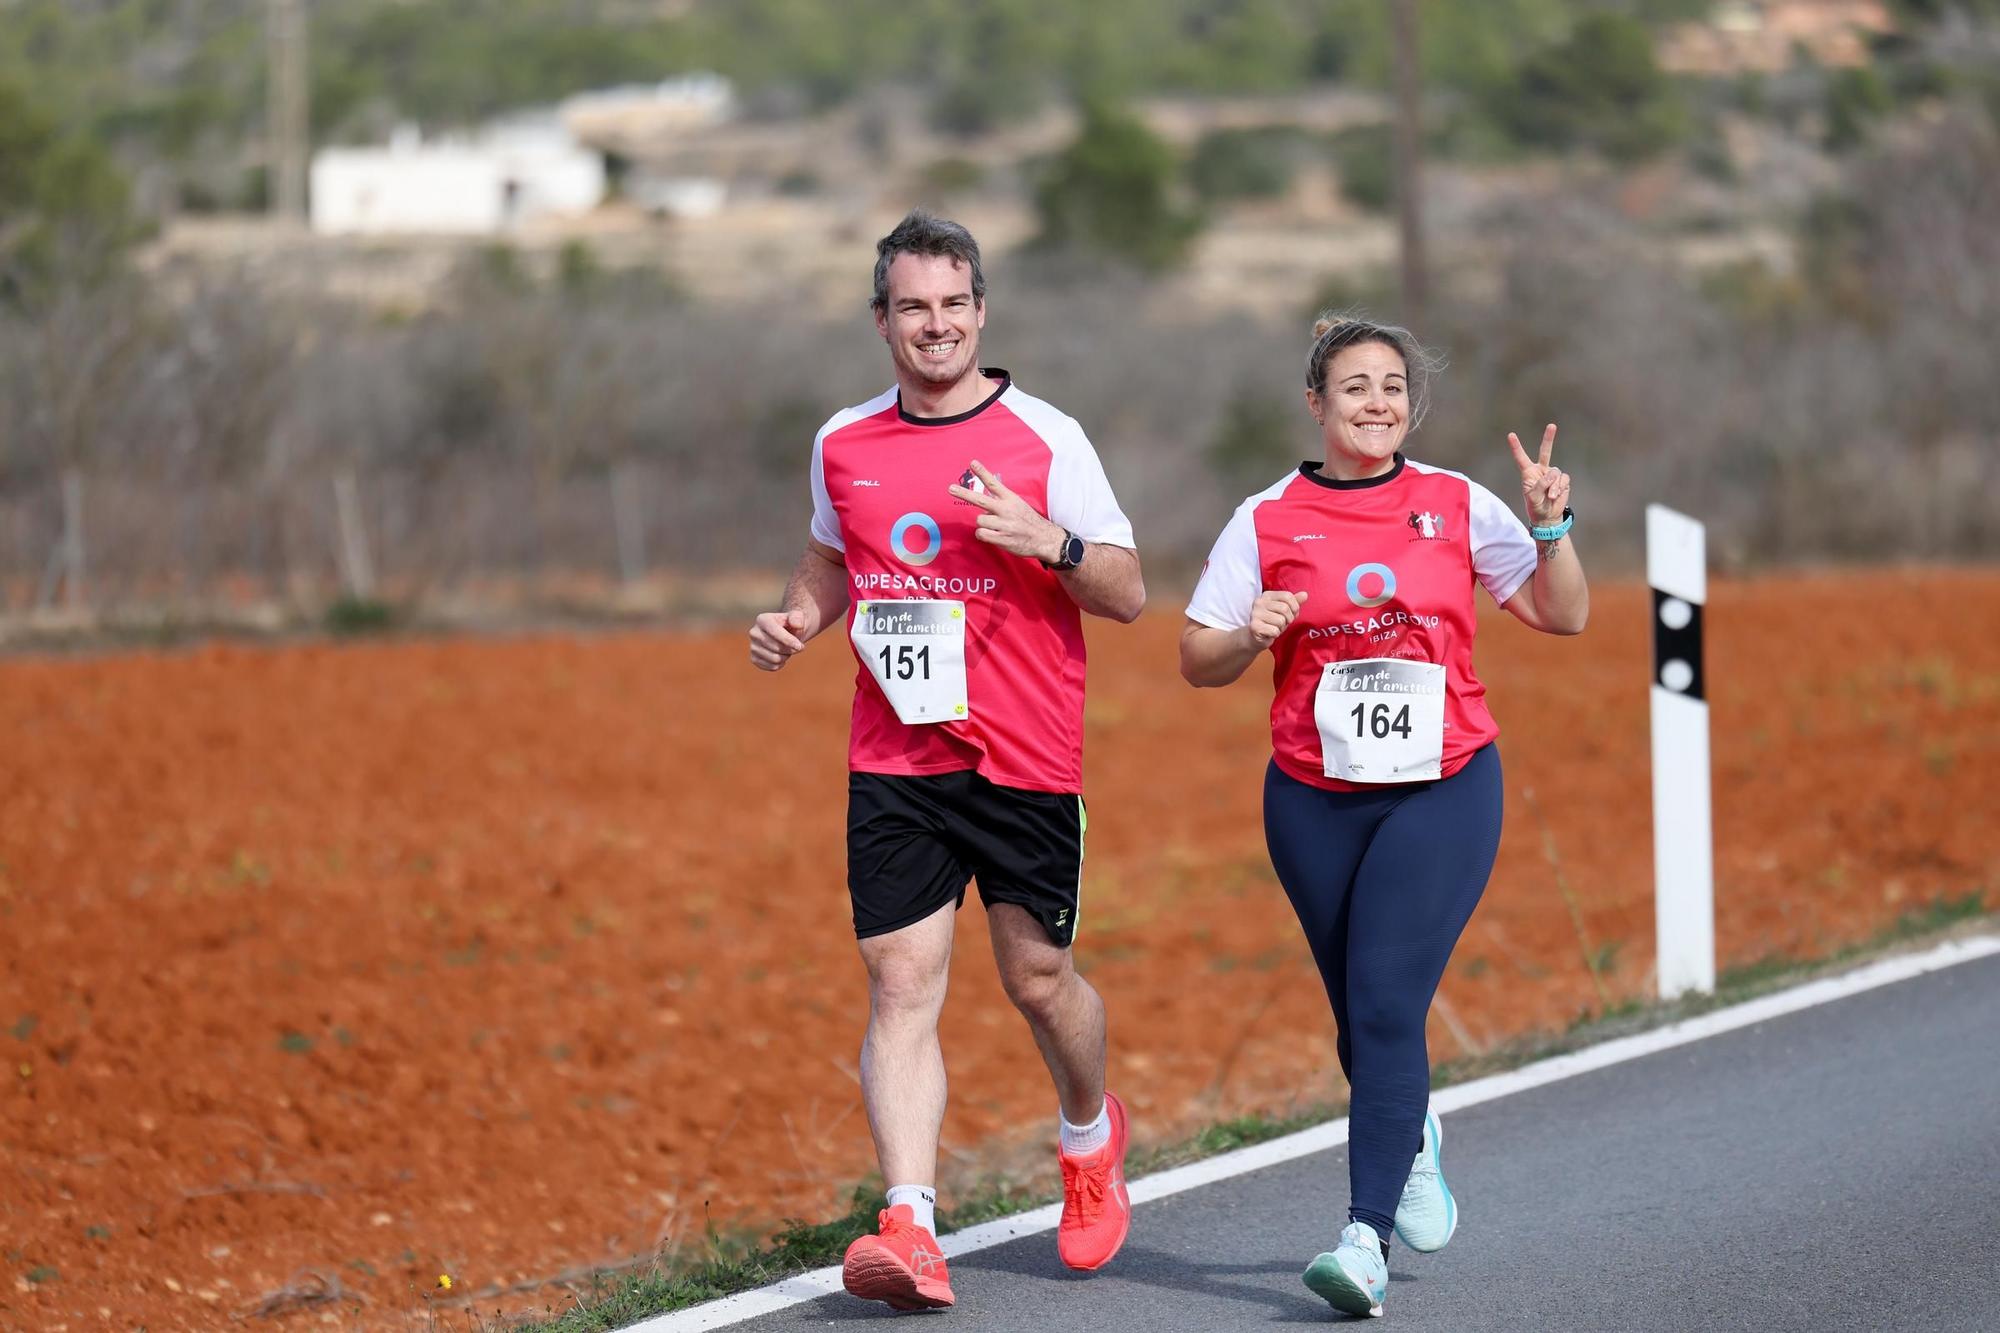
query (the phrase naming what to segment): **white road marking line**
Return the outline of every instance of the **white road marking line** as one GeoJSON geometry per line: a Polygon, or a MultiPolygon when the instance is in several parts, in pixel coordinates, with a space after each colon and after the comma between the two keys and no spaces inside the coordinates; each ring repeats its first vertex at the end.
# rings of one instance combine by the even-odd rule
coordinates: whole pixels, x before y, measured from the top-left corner
{"type": "MultiPolygon", "coordinates": [[[[1665,1026],[1441,1090],[1432,1095],[1432,1108],[1442,1115],[1930,973],[2000,953],[2000,935],[1977,935],[1947,942],[1921,954],[1896,957],[1665,1026]]],[[[1341,1146],[1348,1140],[1348,1120],[1344,1117],[1307,1130],[1129,1182],[1129,1195],[1134,1206],[1341,1146]]],[[[725,1327],[841,1291],[841,1268],[833,1266],[629,1326],[628,1333],[691,1333],[725,1327]]],[[[1061,1205],[1052,1204],[940,1237],[941,1247],[949,1259],[1056,1228],[1061,1205]]]]}

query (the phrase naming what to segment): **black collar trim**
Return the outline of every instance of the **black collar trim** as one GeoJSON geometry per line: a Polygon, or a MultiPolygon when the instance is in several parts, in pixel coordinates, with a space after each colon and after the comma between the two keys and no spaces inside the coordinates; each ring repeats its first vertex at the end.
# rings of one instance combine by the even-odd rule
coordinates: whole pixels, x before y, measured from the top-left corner
{"type": "Polygon", "coordinates": [[[955,415],[944,417],[921,417],[910,414],[904,409],[899,389],[897,397],[897,409],[899,417],[905,424],[924,427],[942,427],[960,424],[977,416],[996,402],[1011,386],[1011,374],[1003,369],[982,367],[981,374],[989,380],[997,382],[997,386],[989,396],[971,409],[955,415]]]}
{"type": "Polygon", "coordinates": [[[1357,490],[1373,488],[1388,484],[1400,476],[1404,470],[1406,461],[1399,451],[1394,457],[1394,465],[1389,471],[1378,476],[1352,480],[1338,480],[1322,475],[1323,462],[1307,461],[1300,464],[1299,473],[1308,480],[1322,487],[1333,490],[1357,490]]]}

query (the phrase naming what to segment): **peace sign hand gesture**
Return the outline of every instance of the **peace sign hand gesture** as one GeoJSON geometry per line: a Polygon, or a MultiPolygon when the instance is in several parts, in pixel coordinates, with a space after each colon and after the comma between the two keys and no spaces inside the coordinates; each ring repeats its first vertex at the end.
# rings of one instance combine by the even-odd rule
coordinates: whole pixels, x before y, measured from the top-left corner
{"type": "Polygon", "coordinates": [[[1549,464],[1558,426],[1549,423],[1542,439],[1538,459],[1533,459],[1525,452],[1517,435],[1510,432],[1507,438],[1516,464],[1520,471],[1525,508],[1532,526],[1550,526],[1559,522],[1569,499],[1571,479],[1567,474],[1549,464]]]}
{"type": "Polygon", "coordinates": [[[968,468],[984,488],[977,491],[956,484],[947,488],[950,495],[974,505],[983,511],[976,520],[975,539],[1017,556],[1051,562],[1060,558],[1066,530],[1039,513],[1025,500],[1002,484],[1001,479],[975,459],[968,468]]]}

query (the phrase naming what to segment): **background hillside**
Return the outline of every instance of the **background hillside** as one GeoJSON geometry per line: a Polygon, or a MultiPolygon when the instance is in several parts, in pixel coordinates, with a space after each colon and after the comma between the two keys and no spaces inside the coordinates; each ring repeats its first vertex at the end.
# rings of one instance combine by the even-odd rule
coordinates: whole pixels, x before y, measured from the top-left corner
{"type": "Polygon", "coordinates": [[[36,614],[317,617],[336,599],[435,609],[503,585],[539,602],[612,599],[648,610],[740,596],[714,575],[784,567],[803,529],[805,446],[827,414],[877,391],[887,372],[863,306],[872,240],[918,202],[965,219],[984,240],[994,281],[987,355],[1085,422],[1162,568],[1196,563],[1230,505],[1310,447],[1298,401],[1305,326],[1327,304],[1411,317],[1452,362],[1418,454],[1504,484],[1504,434],[1558,419],[1601,558],[1630,560],[1642,503],[1662,499],[1708,518],[1726,563],[1991,557],[2000,543],[2000,402],[1990,390],[2000,318],[2000,3],[1430,1],[1420,6],[1429,301],[1413,311],[1398,284],[1388,5],[1369,0],[890,3],[375,0],[307,3],[312,142],[377,143],[400,123],[451,134],[608,85],[714,70],[734,81],[734,114],[700,130],[603,139],[611,172],[698,173],[728,190],[715,217],[661,217],[619,192],[590,216],[477,241],[314,237],[267,221],[265,6],[252,0],[0,0],[0,417],[0,603],[36,614]]]}

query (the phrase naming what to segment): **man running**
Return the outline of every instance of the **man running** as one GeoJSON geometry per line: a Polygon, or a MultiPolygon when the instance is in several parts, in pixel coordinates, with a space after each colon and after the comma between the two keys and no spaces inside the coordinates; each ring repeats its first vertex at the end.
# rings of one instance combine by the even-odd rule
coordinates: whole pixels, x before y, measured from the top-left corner
{"type": "Polygon", "coordinates": [[[857,1238],[844,1257],[845,1289],[903,1310],[954,1303],[934,1224],[937,1147],[947,1094],[938,1030],[958,907],[976,877],[1003,986],[1029,1025],[1057,1089],[1064,1202],[1057,1247],[1067,1266],[1093,1271],[1113,1258],[1129,1230],[1125,1109],[1105,1088],[1105,1016],[1099,995],[1072,967],[1086,818],[1080,792],[1085,655],[1079,611],[1131,623],[1146,598],[1131,529],[1079,424],[977,361],[986,289],[977,244],[964,227],[915,210],[878,243],[872,307],[896,373],[895,387],[830,419],[813,442],[811,538],[786,587],[783,609],[758,615],[749,635],[752,664],[774,672],[843,614],[858,666],[849,753],[848,876],[854,923],[870,986],[870,1016],[861,1054],[862,1093],[888,1194],[876,1234],[857,1238]]]}

